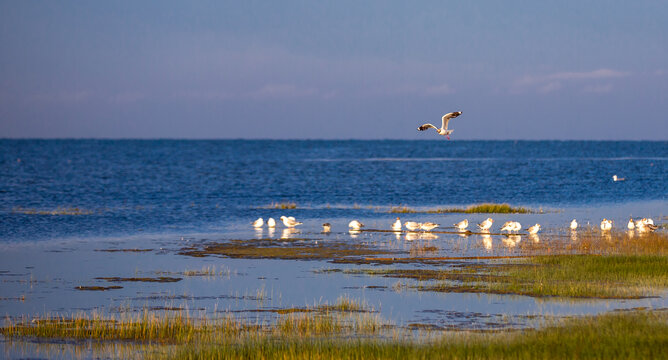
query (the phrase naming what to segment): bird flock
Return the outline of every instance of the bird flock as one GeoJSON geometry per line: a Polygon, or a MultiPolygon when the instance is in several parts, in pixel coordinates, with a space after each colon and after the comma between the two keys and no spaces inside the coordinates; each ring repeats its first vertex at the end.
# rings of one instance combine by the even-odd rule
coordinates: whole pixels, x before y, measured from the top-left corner
{"type": "MultiPolygon", "coordinates": [[[[406,221],[403,224],[398,216],[389,228],[393,231],[402,231],[404,227],[410,232],[423,231],[428,232],[440,227],[440,224],[432,222],[424,222],[406,221]]],[[[627,230],[635,230],[639,232],[650,232],[655,231],[658,227],[651,218],[634,219],[630,218],[627,224],[627,230]]],[[[501,226],[500,231],[504,231],[508,234],[516,234],[522,230],[522,225],[516,221],[507,221],[501,226]]],[[[281,216],[280,219],[285,227],[291,229],[303,224],[292,217],[281,216]]],[[[489,232],[493,225],[494,221],[492,218],[488,218],[477,224],[478,229],[484,233],[489,232]]],[[[348,227],[351,232],[360,232],[365,225],[356,219],[349,222],[348,227]]],[[[461,232],[467,232],[469,224],[468,218],[452,225],[457,230],[461,232]]],[[[604,218],[600,224],[601,231],[611,231],[614,221],[604,218]]],[[[541,229],[541,225],[537,223],[525,229],[530,235],[536,235],[541,229]]],[[[252,222],[252,226],[257,229],[262,228],[265,224],[265,220],[261,217],[252,222]]],[[[267,228],[275,228],[277,223],[273,218],[269,218],[266,222],[267,228]]],[[[569,227],[571,231],[576,231],[579,225],[575,218],[570,223],[569,227]]],[[[322,226],[325,233],[331,232],[331,223],[324,223],[322,226]]]]}

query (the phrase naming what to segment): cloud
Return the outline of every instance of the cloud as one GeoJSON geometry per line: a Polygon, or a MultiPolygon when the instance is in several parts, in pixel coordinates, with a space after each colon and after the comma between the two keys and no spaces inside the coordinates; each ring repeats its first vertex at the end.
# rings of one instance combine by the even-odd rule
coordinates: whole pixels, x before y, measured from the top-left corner
{"type": "Polygon", "coordinates": [[[590,82],[616,79],[625,77],[631,75],[628,73],[605,68],[586,72],[559,72],[545,75],[533,76],[525,76],[515,81],[512,88],[515,92],[534,91],[541,93],[548,93],[560,90],[566,85],[580,83],[584,92],[597,93],[610,92],[614,86],[610,83],[602,84],[590,84],[590,82]]]}

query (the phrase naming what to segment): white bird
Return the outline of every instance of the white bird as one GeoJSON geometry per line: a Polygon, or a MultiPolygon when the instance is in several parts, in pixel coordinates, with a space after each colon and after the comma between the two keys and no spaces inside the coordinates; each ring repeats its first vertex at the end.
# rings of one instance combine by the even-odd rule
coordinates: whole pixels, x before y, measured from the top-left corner
{"type": "Polygon", "coordinates": [[[414,231],[420,228],[420,224],[416,222],[408,221],[410,222],[405,222],[404,224],[407,229],[411,231],[414,231]]]}
{"type": "Polygon", "coordinates": [[[466,230],[469,224],[468,220],[466,219],[463,220],[453,225],[459,230],[462,231],[466,230]]]}
{"type": "Polygon", "coordinates": [[[348,225],[350,229],[351,228],[354,230],[358,230],[362,228],[365,225],[360,222],[356,220],[352,220],[348,225]]]}
{"type": "Polygon", "coordinates": [[[439,224],[431,222],[424,222],[426,223],[421,223],[420,226],[421,229],[426,231],[430,231],[440,226],[439,224]]]}
{"type": "Polygon", "coordinates": [[[260,217],[252,223],[252,226],[256,228],[259,228],[263,226],[264,225],[264,221],[263,218],[260,217]]]}
{"type": "Polygon", "coordinates": [[[654,225],[654,223],[652,219],[650,218],[643,218],[642,220],[645,225],[654,225]]]}
{"type": "Polygon", "coordinates": [[[623,181],[625,181],[625,178],[620,178],[616,175],[612,175],[614,176],[612,177],[614,182],[623,181]]]}
{"type": "Polygon", "coordinates": [[[477,225],[481,230],[489,230],[491,227],[493,223],[493,219],[492,218],[488,218],[481,223],[477,225]]]}
{"type": "Polygon", "coordinates": [[[267,226],[270,228],[274,228],[276,225],[276,223],[274,219],[273,218],[269,218],[267,221],[267,226]]]}
{"type": "Polygon", "coordinates": [[[521,230],[522,227],[520,223],[516,221],[509,221],[505,223],[504,224],[501,230],[501,231],[505,231],[503,230],[510,232],[517,231],[521,230]]]}
{"type": "Polygon", "coordinates": [[[401,231],[402,227],[402,224],[399,217],[397,217],[395,222],[392,225],[392,230],[397,231],[401,231]]]}
{"type": "Polygon", "coordinates": [[[635,228],[635,224],[633,219],[631,218],[630,217],[628,224],[627,223],[627,227],[629,230],[633,230],[635,228]]]}
{"type": "Polygon", "coordinates": [[[331,231],[331,224],[329,223],[325,223],[321,226],[323,226],[323,232],[327,233],[331,231]]]}
{"type": "Polygon", "coordinates": [[[570,224],[570,229],[572,230],[576,230],[578,226],[578,224],[576,220],[577,219],[573,219],[570,224]]]}
{"type": "Polygon", "coordinates": [[[601,230],[606,231],[611,230],[612,226],[612,221],[604,218],[601,222],[600,226],[601,230]]]}
{"type": "Polygon", "coordinates": [[[528,228],[527,230],[529,233],[530,234],[536,234],[540,231],[541,227],[541,225],[539,224],[535,224],[535,225],[528,228]]]}
{"type": "Polygon", "coordinates": [[[290,228],[303,224],[302,222],[298,222],[294,217],[290,217],[282,216],[280,218],[285,226],[290,228]]]}
{"type": "Polygon", "coordinates": [[[442,124],[441,128],[438,128],[431,123],[427,123],[420,126],[418,128],[419,131],[423,131],[429,128],[433,128],[437,130],[438,134],[444,136],[450,141],[449,135],[454,131],[452,130],[448,130],[448,123],[450,119],[455,118],[462,114],[463,113],[460,111],[448,113],[442,116],[442,124]]]}

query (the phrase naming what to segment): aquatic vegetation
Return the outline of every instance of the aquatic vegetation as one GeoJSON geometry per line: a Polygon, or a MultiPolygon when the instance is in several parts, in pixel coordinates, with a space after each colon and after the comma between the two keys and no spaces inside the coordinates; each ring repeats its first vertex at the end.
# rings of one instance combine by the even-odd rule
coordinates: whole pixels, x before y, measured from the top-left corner
{"type": "Polygon", "coordinates": [[[265,208],[274,209],[296,209],[298,205],[294,202],[286,201],[282,201],[284,202],[273,202],[265,208]]]}
{"type": "Polygon", "coordinates": [[[270,239],[252,239],[248,240],[232,240],[228,242],[206,244],[201,247],[190,247],[181,249],[179,254],[197,257],[216,255],[237,258],[261,259],[266,258],[296,260],[328,260],[356,256],[365,256],[392,253],[387,250],[376,250],[362,244],[332,241],[324,242],[315,242],[308,239],[288,239],[278,241],[270,239]]]}
{"type": "Polygon", "coordinates": [[[482,203],[484,204],[473,205],[463,208],[455,208],[457,207],[430,209],[420,210],[411,208],[406,206],[399,206],[391,207],[389,213],[423,213],[430,214],[453,213],[519,213],[523,214],[528,213],[534,213],[530,209],[519,207],[513,207],[508,204],[482,203]]]}
{"type": "Polygon", "coordinates": [[[109,282],[157,282],[162,283],[177,282],[182,280],[182,278],[164,277],[161,276],[156,278],[142,277],[97,277],[94,279],[101,280],[105,280],[109,282]]]}
{"type": "Polygon", "coordinates": [[[124,287],[120,286],[79,286],[75,287],[76,290],[89,291],[102,291],[118,289],[122,289],[124,287]]]}
{"type": "Polygon", "coordinates": [[[321,338],[263,338],[247,340],[236,344],[191,344],[180,347],[170,356],[174,359],[221,359],[254,358],[309,359],[315,358],[430,359],[462,359],[466,358],[487,359],[530,359],[597,358],[614,359],[637,358],[665,358],[668,354],[668,317],[665,312],[641,312],[613,313],[600,316],[569,319],[559,324],[553,324],[543,329],[508,332],[475,333],[447,332],[436,340],[423,342],[397,339],[383,340],[372,338],[325,339],[321,338]]]}
{"type": "Polygon", "coordinates": [[[25,208],[18,206],[20,207],[14,207],[12,210],[13,213],[18,213],[28,215],[87,215],[94,214],[94,211],[88,209],[84,209],[76,207],[58,207],[52,210],[43,210],[32,208],[25,208]]]}
{"type": "Polygon", "coordinates": [[[515,294],[538,297],[549,296],[580,298],[612,298],[627,299],[653,296],[668,287],[668,257],[651,255],[618,255],[602,256],[580,255],[562,255],[558,256],[540,256],[501,267],[487,267],[483,265],[476,265],[480,278],[462,279],[461,285],[448,282],[419,286],[420,290],[450,292],[478,292],[504,294],[515,294]]]}

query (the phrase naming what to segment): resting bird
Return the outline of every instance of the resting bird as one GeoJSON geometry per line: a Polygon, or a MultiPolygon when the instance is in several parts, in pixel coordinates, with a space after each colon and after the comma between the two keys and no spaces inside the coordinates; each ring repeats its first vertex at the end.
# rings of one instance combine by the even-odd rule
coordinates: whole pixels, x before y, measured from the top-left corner
{"type": "Polygon", "coordinates": [[[276,225],[276,223],[274,219],[270,217],[267,221],[267,226],[270,228],[274,228],[276,225]]]}
{"type": "Polygon", "coordinates": [[[578,224],[576,220],[577,219],[573,219],[570,224],[570,229],[572,230],[576,230],[578,226],[578,224]]]}
{"type": "Polygon", "coordinates": [[[420,226],[421,229],[426,231],[430,231],[439,226],[440,225],[432,222],[424,222],[426,223],[421,223],[420,226]]]}
{"type": "Polygon", "coordinates": [[[612,227],[612,221],[608,220],[604,218],[601,222],[600,226],[601,230],[606,231],[610,230],[612,227]]]}
{"type": "Polygon", "coordinates": [[[264,225],[264,222],[262,218],[260,217],[252,223],[252,226],[256,228],[260,228],[261,227],[264,225]]]}
{"type": "Polygon", "coordinates": [[[453,225],[460,231],[462,231],[466,230],[469,224],[468,220],[466,219],[465,219],[453,225]]]}
{"type": "Polygon", "coordinates": [[[290,217],[282,216],[280,218],[285,226],[291,228],[302,224],[302,222],[300,222],[296,221],[294,217],[290,217]]]}
{"type": "Polygon", "coordinates": [[[482,230],[489,230],[491,227],[493,223],[493,219],[489,218],[488,218],[481,223],[477,226],[482,230]]]}
{"type": "Polygon", "coordinates": [[[540,230],[541,227],[540,224],[535,224],[535,225],[528,228],[527,230],[529,233],[530,234],[537,234],[540,230]]]}
{"type": "Polygon", "coordinates": [[[404,224],[407,229],[411,231],[414,231],[420,228],[420,223],[409,221],[410,222],[405,222],[404,224]]]}
{"type": "Polygon", "coordinates": [[[448,129],[448,123],[450,119],[457,117],[463,113],[459,111],[448,113],[442,116],[442,124],[441,128],[438,128],[431,123],[427,123],[420,126],[418,128],[419,131],[423,131],[429,128],[433,128],[437,131],[439,135],[445,136],[449,141],[450,139],[449,135],[454,131],[448,129]]]}
{"type": "Polygon", "coordinates": [[[349,225],[349,228],[351,228],[354,230],[358,230],[365,226],[364,225],[364,224],[356,220],[352,220],[348,225],[349,225]]]}
{"type": "Polygon", "coordinates": [[[397,217],[395,222],[392,225],[392,230],[397,231],[401,231],[402,227],[402,224],[399,217],[397,217]]]}

